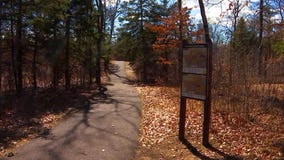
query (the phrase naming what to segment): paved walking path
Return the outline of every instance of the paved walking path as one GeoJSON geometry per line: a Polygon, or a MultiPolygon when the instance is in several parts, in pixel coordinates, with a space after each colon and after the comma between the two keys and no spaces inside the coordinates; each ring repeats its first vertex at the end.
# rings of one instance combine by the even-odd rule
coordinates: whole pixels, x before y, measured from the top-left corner
{"type": "Polygon", "coordinates": [[[100,98],[95,96],[91,99],[85,111],[78,112],[72,115],[58,124],[46,138],[38,138],[31,141],[24,145],[14,152],[15,156],[4,159],[11,160],[125,160],[132,159],[135,154],[135,150],[137,146],[137,141],[139,132],[140,112],[140,99],[134,87],[126,83],[125,78],[125,64],[121,61],[115,61],[114,64],[119,67],[118,71],[114,74],[110,75],[111,80],[109,86],[108,84],[106,93],[108,96],[104,98],[100,98]]]}

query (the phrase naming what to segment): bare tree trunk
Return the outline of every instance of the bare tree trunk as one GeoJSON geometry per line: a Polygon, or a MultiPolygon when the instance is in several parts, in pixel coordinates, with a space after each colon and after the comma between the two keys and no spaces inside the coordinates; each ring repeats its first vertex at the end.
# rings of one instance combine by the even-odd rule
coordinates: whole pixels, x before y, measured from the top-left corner
{"type": "Polygon", "coordinates": [[[52,84],[53,88],[57,88],[58,84],[58,78],[59,80],[58,75],[59,74],[58,71],[57,62],[55,62],[55,64],[53,66],[52,71],[53,75],[52,84]]]}
{"type": "MultiPolygon", "coordinates": [[[[53,71],[52,84],[53,88],[57,88],[58,84],[59,75],[58,75],[59,73],[58,68],[57,59],[55,59],[53,60],[52,73],[53,71]]],[[[54,20],[53,27],[54,27],[53,30],[54,28],[53,35],[53,39],[55,43],[57,40],[56,24],[56,23],[54,20]]],[[[53,48],[54,53],[52,54],[56,54],[55,51],[56,53],[56,48],[53,48]]]]}
{"type": "Polygon", "coordinates": [[[89,62],[88,72],[89,76],[89,86],[91,86],[93,82],[93,66],[92,61],[93,57],[93,53],[92,49],[90,49],[88,50],[89,62]]]}
{"type": "Polygon", "coordinates": [[[102,52],[101,47],[103,39],[103,35],[104,19],[104,12],[102,0],[98,0],[97,3],[97,5],[99,13],[97,21],[97,26],[99,37],[97,38],[96,45],[96,49],[97,53],[96,58],[96,84],[99,86],[101,86],[101,69],[100,64],[102,52]]]}
{"type": "MultiPolygon", "coordinates": [[[[15,61],[15,57],[16,51],[15,46],[15,42],[14,25],[15,25],[14,20],[14,13],[12,13],[11,12],[10,22],[10,26],[11,42],[11,71],[9,72],[12,72],[14,77],[13,76],[14,80],[14,86],[15,88],[18,84],[17,73],[15,61]]],[[[14,3],[15,2],[11,1],[10,6],[12,10],[12,12],[14,11],[14,3]]],[[[9,83],[10,85],[10,80],[9,83]]],[[[12,89],[11,87],[10,89],[12,89]]]]}
{"type": "MultiPolygon", "coordinates": [[[[166,83],[169,82],[170,76],[169,72],[168,74],[169,70],[169,64],[163,64],[164,75],[163,75],[165,79],[164,79],[166,83]]],[[[169,61],[169,59],[167,51],[164,53],[165,60],[168,61],[169,61]]]]}
{"type": "MultiPolygon", "coordinates": [[[[236,78],[234,76],[235,74],[237,61],[236,53],[234,52],[232,48],[235,48],[235,44],[234,43],[230,46],[229,55],[229,79],[228,96],[228,111],[230,112],[231,108],[232,110],[232,106],[233,102],[232,101],[234,97],[232,96],[233,84],[234,82],[232,81],[236,78]]],[[[240,0],[236,0],[233,5],[233,8],[232,13],[233,17],[232,21],[233,29],[231,33],[231,41],[233,38],[233,36],[237,28],[237,25],[240,11],[244,8],[241,5],[241,4],[240,0]]]]}
{"type": "Polygon", "coordinates": [[[239,0],[237,0],[234,5],[233,12],[233,19],[234,17],[233,22],[233,34],[236,30],[237,26],[237,20],[239,16],[240,9],[240,5],[239,0]]]}
{"type": "Polygon", "coordinates": [[[139,0],[139,8],[140,16],[139,14],[140,22],[139,27],[140,27],[139,31],[141,36],[140,39],[140,45],[142,52],[142,57],[143,55],[142,59],[143,61],[142,66],[143,64],[142,69],[143,67],[142,76],[142,80],[143,82],[147,82],[148,81],[147,72],[148,72],[147,69],[147,58],[146,54],[147,54],[146,48],[145,37],[143,31],[144,33],[144,25],[143,16],[144,12],[143,7],[143,2],[144,2],[143,0],[139,0]]]}
{"type": "Polygon", "coordinates": [[[260,5],[259,7],[260,11],[259,15],[260,13],[259,18],[259,47],[258,68],[259,75],[263,74],[262,73],[262,69],[263,61],[262,63],[263,51],[263,8],[264,10],[263,5],[264,1],[262,0],[260,0],[260,5]]]}
{"type": "MultiPolygon", "coordinates": [[[[65,56],[65,88],[67,91],[70,87],[70,78],[69,63],[70,46],[70,22],[71,18],[70,15],[67,17],[66,26],[66,36],[65,34],[66,41],[65,56]]],[[[67,14],[70,14],[71,14],[69,9],[67,14]]]]}
{"type": "Polygon", "coordinates": [[[2,89],[2,55],[4,51],[3,47],[4,35],[2,35],[2,24],[3,8],[2,3],[0,3],[0,17],[1,15],[0,20],[0,37],[1,35],[0,40],[1,38],[0,43],[0,107],[1,105],[1,99],[2,91],[1,93],[2,89]]]}
{"type": "Polygon", "coordinates": [[[21,94],[23,86],[22,64],[23,64],[22,60],[23,54],[22,37],[22,0],[19,0],[18,3],[18,13],[16,27],[16,46],[17,44],[16,51],[16,59],[17,79],[18,77],[16,88],[17,94],[21,94]]]}
{"type": "Polygon", "coordinates": [[[38,46],[37,41],[38,41],[37,37],[37,33],[35,33],[35,37],[34,42],[35,40],[34,45],[33,58],[32,65],[32,69],[33,85],[33,90],[36,91],[37,87],[37,78],[36,71],[37,67],[36,66],[37,50],[37,44],[38,46]]]}
{"type": "Polygon", "coordinates": [[[96,58],[96,84],[99,86],[101,86],[101,68],[100,64],[101,58],[101,50],[102,34],[101,36],[102,32],[102,27],[101,29],[102,25],[101,27],[102,23],[102,16],[101,14],[98,18],[98,25],[99,25],[98,27],[99,37],[96,42],[96,49],[97,53],[96,58]]]}
{"type": "Polygon", "coordinates": [[[112,38],[114,30],[115,19],[117,18],[117,14],[119,3],[120,5],[120,0],[116,0],[115,6],[115,10],[111,18],[111,20],[110,24],[111,22],[110,27],[110,43],[112,40],[112,38]]]}
{"type": "Polygon", "coordinates": [[[283,11],[284,9],[283,4],[283,0],[276,0],[276,2],[278,6],[279,14],[281,18],[281,23],[283,23],[284,18],[283,11]],[[282,1],[282,5],[281,3],[282,1]]]}

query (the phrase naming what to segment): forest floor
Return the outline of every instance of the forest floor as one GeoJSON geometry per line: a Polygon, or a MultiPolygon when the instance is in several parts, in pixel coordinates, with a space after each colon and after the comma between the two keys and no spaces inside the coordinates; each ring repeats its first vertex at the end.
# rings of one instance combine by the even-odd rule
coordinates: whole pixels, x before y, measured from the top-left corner
{"type": "MultiPolygon", "coordinates": [[[[259,107],[251,108],[248,118],[242,113],[236,112],[226,112],[216,108],[221,108],[219,103],[215,101],[214,102],[211,118],[210,137],[210,143],[212,147],[206,149],[202,144],[203,102],[192,100],[187,100],[186,130],[185,134],[187,141],[181,142],[178,138],[179,104],[179,89],[175,87],[160,85],[138,85],[136,88],[140,94],[142,101],[142,120],[140,130],[140,134],[139,145],[135,160],[196,160],[200,159],[205,160],[217,159],[234,160],[242,159],[249,160],[284,160],[284,110],[283,105],[278,108],[269,108],[273,106],[270,102],[268,107],[263,109],[259,107]]],[[[130,78],[136,77],[131,70],[127,72],[130,78]]],[[[282,98],[281,105],[284,100],[282,98]]]]}
{"type": "Polygon", "coordinates": [[[202,122],[203,118],[202,107],[202,103],[197,101],[189,100],[187,108],[186,135],[187,142],[178,141],[179,102],[179,93],[178,88],[174,87],[156,86],[139,86],[137,89],[141,95],[143,104],[142,111],[141,133],[139,141],[140,143],[135,160],[170,160],[174,159],[178,160],[205,159],[249,159],[265,159],[284,160],[284,125],[283,113],[280,115],[274,115],[267,113],[258,114],[261,111],[252,111],[254,119],[250,121],[246,120],[236,113],[222,113],[213,110],[210,134],[210,138],[211,148],[205,148],[202,144],[202,122]]]}

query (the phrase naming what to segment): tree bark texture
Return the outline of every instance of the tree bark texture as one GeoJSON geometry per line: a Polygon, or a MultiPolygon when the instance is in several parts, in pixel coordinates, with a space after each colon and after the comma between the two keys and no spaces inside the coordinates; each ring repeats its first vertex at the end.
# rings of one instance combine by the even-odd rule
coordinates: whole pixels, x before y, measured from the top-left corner
{"type": "Polygon", "coordinates": [[[258,39],[259,43],[259,53],[258,57],[259,55],[258,59],[259,57],[258,62],[259,62],[258,67],[259,75],[263,74],[262,73],[262,67],[263,63],[262,65],[263,51],[263,8],[264,10],[263,5],[264,1],[262,0],[260,0],[259,11],[260,9],[259,16],[259,41],[258,39]]]}
{"type": "Polygon", "coordinates": [[[69,63],[70,47],[70,23],[71,19],[70,14],[71,14],[69,10],[67,14],[69,14],[67,18],[66,25],[66,33],[65,37],[66,41],[65,52],[65,88],[67,91],[70,87],[70,78],[69,63]]]}
{"type": "Polygon", "coordinates": [[[23,61],[22,63],[23,58],[23,54],[22,37],[22,0],[18,0],[18,14],[16,24],[16,46],[17,44],[16,51],[16,61],[17,79],[17,83],[16,88],[17,94],[21,94],[23,86],[23,80],[22,67],[23,61]]]}

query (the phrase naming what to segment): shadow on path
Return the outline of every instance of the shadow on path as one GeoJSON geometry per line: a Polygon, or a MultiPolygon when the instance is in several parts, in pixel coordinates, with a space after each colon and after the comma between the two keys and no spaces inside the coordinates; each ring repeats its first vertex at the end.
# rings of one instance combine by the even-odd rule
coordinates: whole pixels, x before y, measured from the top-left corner
{"type": "Polygon", "coordinates": [[[81,111],[74,113],[64,120],[50,132],[47,136],[35,139],[18,150],[14,157],[8,158],[11,159],[20,160],[24,159],[59,160],[80,159],[89,160],[113,160],[111,159],[121,160],[130,159],[134,157],[138,139],[140,118],[141,114],[140,107],[140,100],[136,91],[133,87],[123,81],[121,77],[126,77],[122,70],[124,63],[119,61],[116,75],[110,74],[111,82],[100,89],[93,90],[87,93],[83,93],[89,98],[85,102],[81,111]]]}

